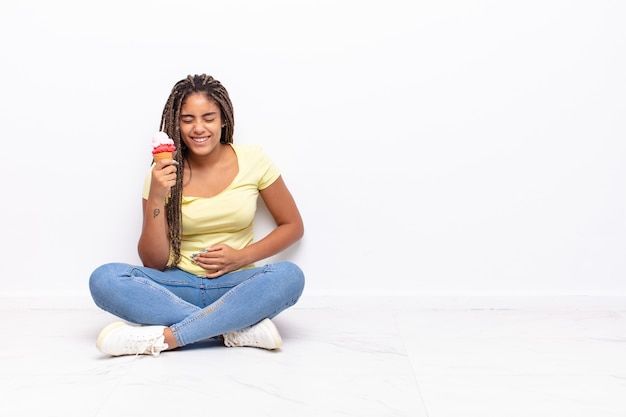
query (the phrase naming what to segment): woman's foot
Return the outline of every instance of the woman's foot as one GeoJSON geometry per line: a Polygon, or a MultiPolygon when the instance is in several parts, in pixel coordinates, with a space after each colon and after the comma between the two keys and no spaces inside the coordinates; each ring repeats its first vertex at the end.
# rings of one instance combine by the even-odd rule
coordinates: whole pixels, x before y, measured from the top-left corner
{"type": "Polygon", "coordinates": [[[122,322],[115,322],[105,327],[100,333],[97,340],[96,345],[101,352],[114,356],[131,355],[150,354],[157,357],[161,351],[165,350],[169,347],[164,341],[164,334],[165,326],[131,326],[122,322]]]}
{"type": "Polygon", "coordinates": [[[272,350],[279,349],[282,345],[282,339],[275,325],[270,319],[266,318],[258,323],[249,327],[223,334],[225,346],[232,347],[241,347],[245,346],[250,347],[255,347],[272,350]]]}

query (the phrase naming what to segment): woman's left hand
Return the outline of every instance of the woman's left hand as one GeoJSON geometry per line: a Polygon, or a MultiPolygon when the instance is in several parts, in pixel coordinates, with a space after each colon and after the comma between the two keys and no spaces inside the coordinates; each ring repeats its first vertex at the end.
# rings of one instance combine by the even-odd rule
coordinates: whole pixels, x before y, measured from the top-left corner
{"type": "Polygon", "coordinates": [[[225,244],[219,244],[206,249],[196,254],[192,261],[204,269],[211,272],[206,274],[204,278],[216,278],[225,274],[239,269],[242,266],[236,261],[238,257],[237,254],[238,251],[225,244]]]}

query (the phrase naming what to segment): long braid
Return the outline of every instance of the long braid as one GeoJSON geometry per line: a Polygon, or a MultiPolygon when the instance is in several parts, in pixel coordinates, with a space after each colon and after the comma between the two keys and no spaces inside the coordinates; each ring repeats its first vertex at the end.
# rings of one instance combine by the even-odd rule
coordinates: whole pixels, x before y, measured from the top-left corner
{"type": "Polygon", "coordinates": [[[203,74],[201,75],[190,75],[175,84],[165,105],[162,113],[160,129],[173,139],[177,150],[174,159],[178,162],[176,183],[171,189],[170,196],[166,208],[168,227],[168,232],[172,254],[171,262],[167,266],[171,268],[177,265],[181,258],[182,201],[183,179],[185,166],[184,162],[188,153],[188,149],[180,137],[180,112],[183,104],[188,96],[193,93],[202,92],[209,98],[215,101],[221,110],[222,127],[220,143],[233,143],[234,127],[234,113],[232,103],[228,93],[221,83],[210,76],[203,74]]]}

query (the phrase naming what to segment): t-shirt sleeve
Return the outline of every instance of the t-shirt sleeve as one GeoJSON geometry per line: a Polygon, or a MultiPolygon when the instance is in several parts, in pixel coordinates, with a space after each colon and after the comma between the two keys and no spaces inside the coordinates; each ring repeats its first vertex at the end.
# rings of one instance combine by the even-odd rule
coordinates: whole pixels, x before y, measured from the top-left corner
{"type": "Polygon", "coordinates": [[[258,167],[260,176],[258,186],[259,190],[262,190],[268,187],[275,181],[279,178],[281,174],[278,168],[271,158],[267,155],[263,149],[259,147],[257,150],[257,159],[256,166],[258,167]]]}

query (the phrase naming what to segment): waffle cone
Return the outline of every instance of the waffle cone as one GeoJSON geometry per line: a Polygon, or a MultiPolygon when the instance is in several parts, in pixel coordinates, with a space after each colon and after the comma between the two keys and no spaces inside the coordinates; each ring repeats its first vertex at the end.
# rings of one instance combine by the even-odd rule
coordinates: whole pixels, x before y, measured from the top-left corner
{"type": "Polygon", "coordinates": [[[173,159],[173,153],[171,152],[159,152],[161,153],[153,154],[153,156],[155,161],[159,160],[168,159],[173,159]]]}

